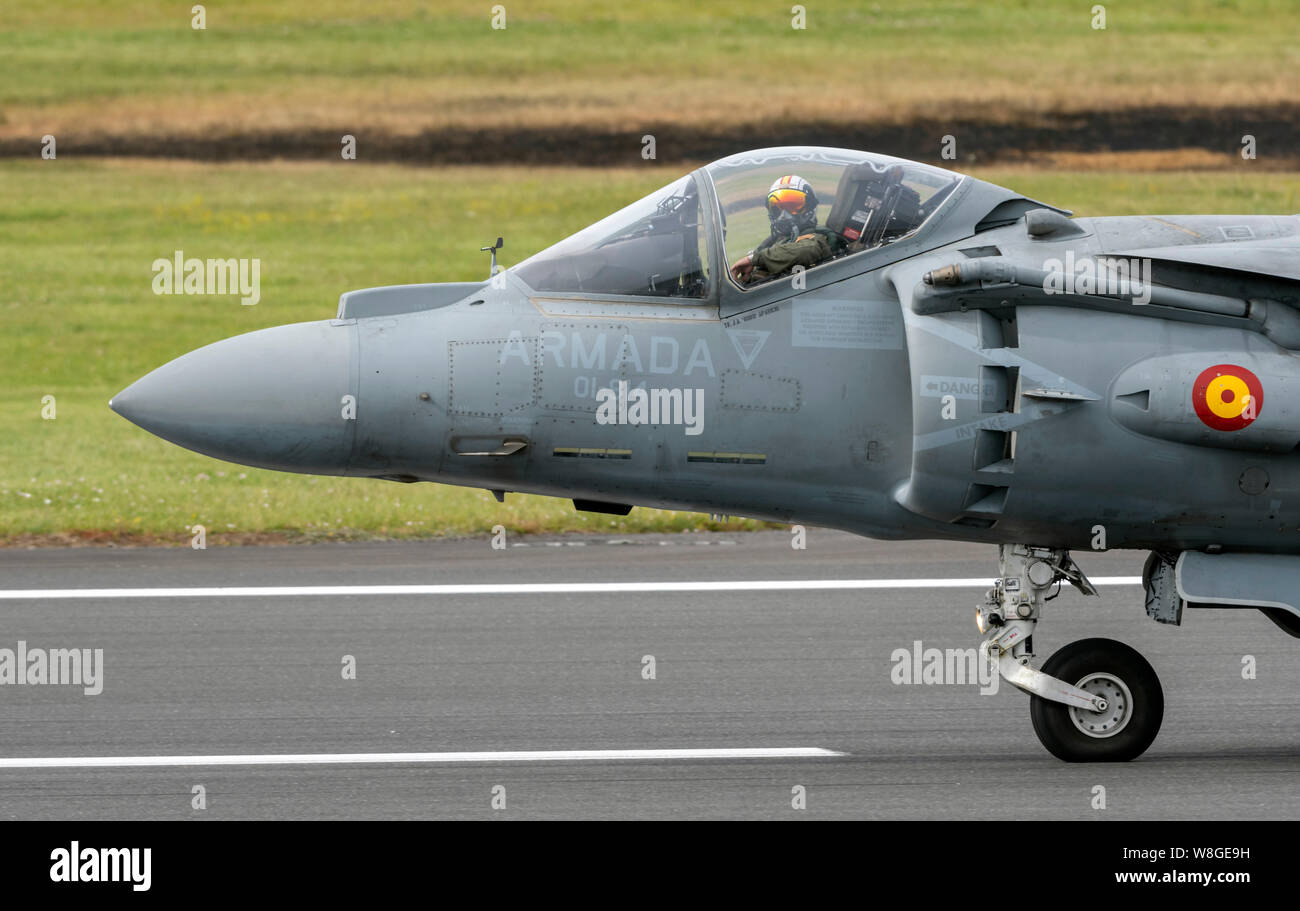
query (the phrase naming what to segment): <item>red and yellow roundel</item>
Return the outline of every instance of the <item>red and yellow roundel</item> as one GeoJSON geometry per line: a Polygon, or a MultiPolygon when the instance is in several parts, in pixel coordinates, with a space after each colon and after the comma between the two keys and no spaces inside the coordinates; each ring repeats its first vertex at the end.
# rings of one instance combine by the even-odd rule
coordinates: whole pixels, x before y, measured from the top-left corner
{"type": "Polygon", "coordinates": [[[1259,417],[1263,403],[1263,388],[1258,378],[1251,370],[1232,364],[1219,364],[1203,370],[1196,379],[1192,394],[1194,409],[1203,423],[1216,430],[1235,431],[1247,426],[1259,417]]]}

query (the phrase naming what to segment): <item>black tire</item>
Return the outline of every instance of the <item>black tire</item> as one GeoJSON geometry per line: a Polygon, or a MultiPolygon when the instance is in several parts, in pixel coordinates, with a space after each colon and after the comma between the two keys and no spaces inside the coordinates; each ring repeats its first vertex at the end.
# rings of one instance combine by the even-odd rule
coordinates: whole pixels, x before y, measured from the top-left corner
{"type": "MultiPolygon", "coordinates": [[[[1122,643],[1104,638],[1091,638],[1070,643],[1051,656],[1042,668],[1042,672],[1079,687],[1090,675],[1102,674],[1121,682],[1129,691],[1126,720],[1112,733],[1101,732],[1096,736],[1085,733],[1075,721],[1074,710],[1062,703],[1031,695],[1030,711],[1033,727],[1043,745],[1056,757],[1068,762],[1124,762],[1140,756],[1151,744],[1159,732],[1164,710],[1163,691],[1154,669],[1137,651],[1122,643]]],[[[1125,700],[1110,700],[1116,707],[1125,700]]],[[[1081,714],[1085,724],[1092,719],[1081,714]]]]}

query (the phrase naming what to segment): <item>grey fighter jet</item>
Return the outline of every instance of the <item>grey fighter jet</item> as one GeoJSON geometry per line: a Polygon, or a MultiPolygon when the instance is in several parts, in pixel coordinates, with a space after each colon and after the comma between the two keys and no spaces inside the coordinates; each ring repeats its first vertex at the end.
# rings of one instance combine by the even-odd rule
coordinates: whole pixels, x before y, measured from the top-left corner
{"type": "Polygon", "coordinates": [[[983,657],[1029,696],[1034,729],[1049,751],[1067,761],[1129,761],[1152,744],[1163,717],[1163,690],[1150,664],[1132,648],[1104,637],[1074,642],[1034,667],[1032,637],[1045,600],[1062,581],[1095,595],[1071,550],[1146,550],[1145,613],[1158,622],[1179,625],[1187,608],[1260,609],[1292,636],[1300,628],[1300,216],[1158,216],[1082,218],[989,183],[925,165],[851,150],[792,146],[747,152],[705,166],[509,269],[496,270],[483,282],[378,287],[343,293],[335,318],[262,330],[210,344],[150,372],[111,401],[113,410],[163,439],[219,459],[282,471],[441,483],[570,498],[578,509],[624,515],[633,505],[832,527],[883,539],[948,539],[998,544],[999,572],[977,613],[983,657]]]}

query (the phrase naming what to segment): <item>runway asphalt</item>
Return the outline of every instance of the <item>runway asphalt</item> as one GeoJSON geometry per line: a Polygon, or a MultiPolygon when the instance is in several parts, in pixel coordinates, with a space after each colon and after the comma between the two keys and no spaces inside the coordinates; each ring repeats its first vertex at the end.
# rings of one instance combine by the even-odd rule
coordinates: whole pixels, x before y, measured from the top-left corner
{"type": "MultiPolygon", "coordinates": [[[[1167,706],[1162,733],[1142,759],[1123,765],[1068,765],[1049,756],[1032,732],[1027,697],[1004,685],[996,695],[980,695],[978,685],[897,685],[890,679],[895,649],[975,647],[979,639],[972,619],[982,588],[930,586],[925,580],[988,579],[997,571],[994,547],[929,542],[883,543],[810,528],[806,550],[792,550],[788,532],[509,539],[503,551],[477,540],[245,548],[0,550],[0,648],[103,648],[103,691],[93,697],[74,685],[0,685],[0,761],[48,761],[0,769],[0,819],[530,819],[539,818],[1232,819],[1300,819],[1300,645],[1255,611],[1191,611],[1178,629],[1147,620],[1138,585],[1104,585],[1098,599],[1067,590],[1049,604],[1035,639],[1040,660],[1073,639],[1104,635],[1136,646],[1161,674],[1167,706]],[[239,595],[171,591],[164,596],[3,598],[4,590],[671,582],[780,582],[764,590],[447,592],[239,595]],[[633,754],[632,758],[563,758],[548,751],[741,750],[805,750],[817,755],[726,758],[633,754]],[[921,586],[811,590],[791,582],[831,580],[921,580],[921,586]],[[64,760],[88,757],[144,757],[161,765],[82,768],[64,760]],[[309,757],[289,764],[214,765],[214,757],[283,756],[309,757]],[[508,750],[542,756],[406,757],[395,754],[498,753],[508,750]],[[1243,680],[1243,656],[1253,656],[1258,675],[1243,680]],[[344,655],[355,659],[356,679],[343,679],[344,655]],[[194,786],[202,786],[207,808],[194,809],[194,786]],[[1106,809],[1094,808],[1098,785],[1105,787],[1106,809]],[[381,754],[357,763],[340,754],[381,754]],[[654,679],[645,679],[646,656],[653,656],[654,679]]],[[[1139,576],[1143,554],[1074,554],[1092,577],[1139,576]]]]}

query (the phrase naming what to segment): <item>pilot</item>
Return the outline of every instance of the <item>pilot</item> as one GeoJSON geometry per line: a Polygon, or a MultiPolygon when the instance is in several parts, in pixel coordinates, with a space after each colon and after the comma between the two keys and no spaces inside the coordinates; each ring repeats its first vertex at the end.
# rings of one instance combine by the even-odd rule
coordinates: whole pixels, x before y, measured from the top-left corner
{"type": "Polygon", "coordinates": [[[748,254],[732,265],[731,273],[740,283],[753,284],[782,276],[798,266],[810,268],[843,251],[847,241],[829,229],[817,226],[818,198],[810,183],[797,175],[787,175],[776,180],[768,191],[766,204],[771,230],[769,236],[748,254]]]}

